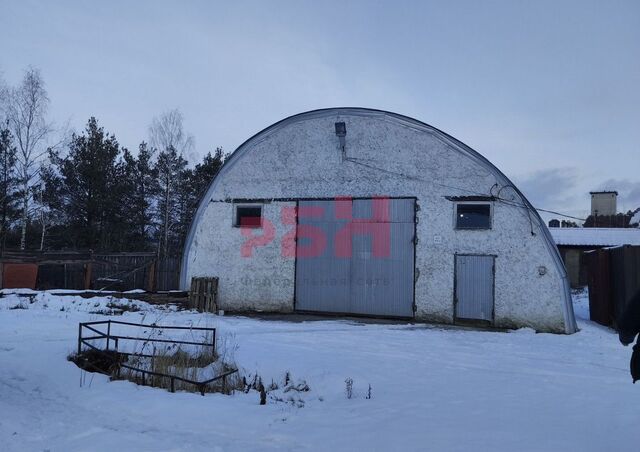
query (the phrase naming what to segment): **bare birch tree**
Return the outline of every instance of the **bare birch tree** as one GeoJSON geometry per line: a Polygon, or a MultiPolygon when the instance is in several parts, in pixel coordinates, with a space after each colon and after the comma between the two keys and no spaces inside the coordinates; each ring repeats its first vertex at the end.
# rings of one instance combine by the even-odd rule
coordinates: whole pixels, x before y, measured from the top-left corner
{"type": "Polygon", "coordinates": [[[37,187],[38,205],[39,203],[38,213],[41,229],[39,249],[40,251],[44,250],[45,241],[45,237],[47,229],[49,212],[45,205],[44,200],[44,193],[45,189],[44,182],[41,180],[37,187]]]}
{"type": "Polygon", "coordinates": [[[166,151],[171,148],[175,149],[179,156],[188,158],[194,146],[194,137],[185,133],[183,125],[183,116],[177,108],[163,113],[158,117],[153,118],[152,122],[149,128],[150,142],[152,147],[161,151],[166,151]]]}
{"type": "Polygon", "coordinates": [[[5,117],[6,113],[7,106],[8,100],[8,94],[9,90],[2,76],[2,74],[0,71],[0,123],[4,124],[6,119],[5,117]]]}
{"type": "Polygon", "coordinates": [[[20,225],[21,229],[20,250],[26,249],[26,235],[30,212],[30,204],[32,196],[32,187],[37,185],[39,174],[39,163],[41,159],[47,152],[46,139],[52,131],[52,125],[46,121],[46,116],[49,105],[49,99],[40,72],[34,68],[28,68],[20,85],[8,91],[5,112],[10,129],[15,139],[17,150],[16,156],[18,173],[21,189],[21,206],[20,225]]]}

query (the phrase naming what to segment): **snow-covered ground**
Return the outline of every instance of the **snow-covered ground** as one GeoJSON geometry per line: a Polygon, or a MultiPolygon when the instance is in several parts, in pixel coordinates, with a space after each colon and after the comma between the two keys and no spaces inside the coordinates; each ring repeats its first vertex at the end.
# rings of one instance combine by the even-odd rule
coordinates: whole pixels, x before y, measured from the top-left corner
{"type": "Polygon", "coordinates": [[[281,380],[286,372],[306,380],[312,390],[302,394],[303,408],[284,403],[271,403],[260,407],[257,393],[235,395],[174,393],[122,381],[110,382],[106,376],[83,373],[65,357],[75,349],[79,321],[104,319],[109,298],[86,299],[40,293],[31,300],[5,291],[0,301],[0,451],[131,451],[372,450],[401,450],[636,451],[640,446],[640,387],[632,385],[628,365],[631,350],[620,345],[614,332],[588,321],[588,304],[585,294],[574,297],[580,332],[571,336],[540,334],[525,329],[507,333],[474,331],[417,324],[364,324],[344,320],[293,322],[236,317],[222,317],[162,309],[137,302],[140,312],[126,312],[117,319],[217,327],[230,343],[237,344],[236,360],[246,371],[259,373],[267,380],[281,380]],[[353,379],[354,395],[350,400],[344,395],[346,378],[353,379]],[[370,383],[373,398],[365,398],[370,383]],[[25,309],[9,309],[21,304],[25,309]]]}

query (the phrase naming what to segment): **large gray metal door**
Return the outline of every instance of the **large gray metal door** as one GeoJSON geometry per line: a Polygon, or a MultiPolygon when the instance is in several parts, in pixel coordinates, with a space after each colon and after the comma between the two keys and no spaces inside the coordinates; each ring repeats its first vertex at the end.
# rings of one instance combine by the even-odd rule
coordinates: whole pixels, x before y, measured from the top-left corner
{"type": "Polygon", "coordinates": [[[388,208],[382,216],[374,211],[373,205],[376,201],[367,199],[333,201],[299,201],[298,250],[296,264],[296,310],[401,317],[413,317],[415,199],[388,199],[388,208]],[[309,254],[310,239],[304,237],[313,234],[322,230],[326,237],[326,245],[322,252],[309,254]],[[348,253],[336,253],[336,237],[340,234],[344,237],[345,228],[353,227],[351,234],[351,248],[348,253]],[[341,208],[351,212],[352,219],[339,219],[335,203],[342,203],[341,208]],[[314,208],[322,211],[312,212],[314,208]]]}
{"type": "Polygon", "coordinates": [[[344,201],[300,201],[298,205],[298,229],[296,247],[296,309],[306,311],[349,312],[350,304],[350,272],[351,262],[347,259],[336,259],[334,255],[336,233],[347,224],[347,219],[336,219],[336,206],[344,201]]]}
{"type": "Polygon", "coordinates": [[[455,255],[455,291],[456,295],[455,314],[457,319],[493,321],[494,307],[494,256],[478,255],[455,255]]]}

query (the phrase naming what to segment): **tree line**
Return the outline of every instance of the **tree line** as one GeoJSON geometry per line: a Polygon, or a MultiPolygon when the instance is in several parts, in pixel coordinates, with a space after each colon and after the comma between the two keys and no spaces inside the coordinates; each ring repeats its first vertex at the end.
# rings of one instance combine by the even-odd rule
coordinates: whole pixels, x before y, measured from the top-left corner
{"type": "Polygon", "coordinates": [[[29,68],[19,86],[10,87],[0,81],[0,217],[0,249],[41,250],[90,250],[106,252],[127,251],[155,251],[160,257],[179,255],[192,218],[200,198],[224,162],[225,154],[220,147],[206,154],[203,160],[191,166],[186,157],[193,148],[193,138],[184,132],[182,116],[178,110],[172,110],[154,118],[149,128],[149,141],[142,141],[135,152],[121,146],[115,135],[106,131],[95,117],[89,118],[83,132],[68,134],[55,128],[46,118],[49,102],[42,78],[37,69],[29,68]],[[55,142],[56,133],[62,137],[55,142]]]}

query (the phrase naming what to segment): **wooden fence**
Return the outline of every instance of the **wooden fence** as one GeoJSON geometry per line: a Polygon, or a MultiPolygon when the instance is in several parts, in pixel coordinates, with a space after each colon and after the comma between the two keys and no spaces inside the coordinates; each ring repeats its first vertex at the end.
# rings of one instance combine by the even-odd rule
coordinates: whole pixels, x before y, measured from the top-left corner
{"type": "Polygon", "coordinates": [[[616,320],[625,310],[629,302],[640,289],[640,246],[622,246],[611,248],[607,248],[586,252],[585,256],[588,268],[589,303],[591,320],[606,326],[616,327],[616,320]]]}
{"type": "Polygon", "coordinates": [[[172,290],[178,290],[180,285],[180,274],[181,258],[177,257],[167,257],[156,262],[155,273],[155,285],[154,283],[155,290],[163,291],[172,290]]]}
{"type": "Polygon", "coordinates": [[[5,252],[0,258],[2,288],[12,288],[23,287],[35,289],[98,289],[121,291],[136,289],[142,289],[150,291],[179,290],[180,257],[170,257],[158,259],[155,253],[83,253],[59,252],[31,253],[5,252]]]}

